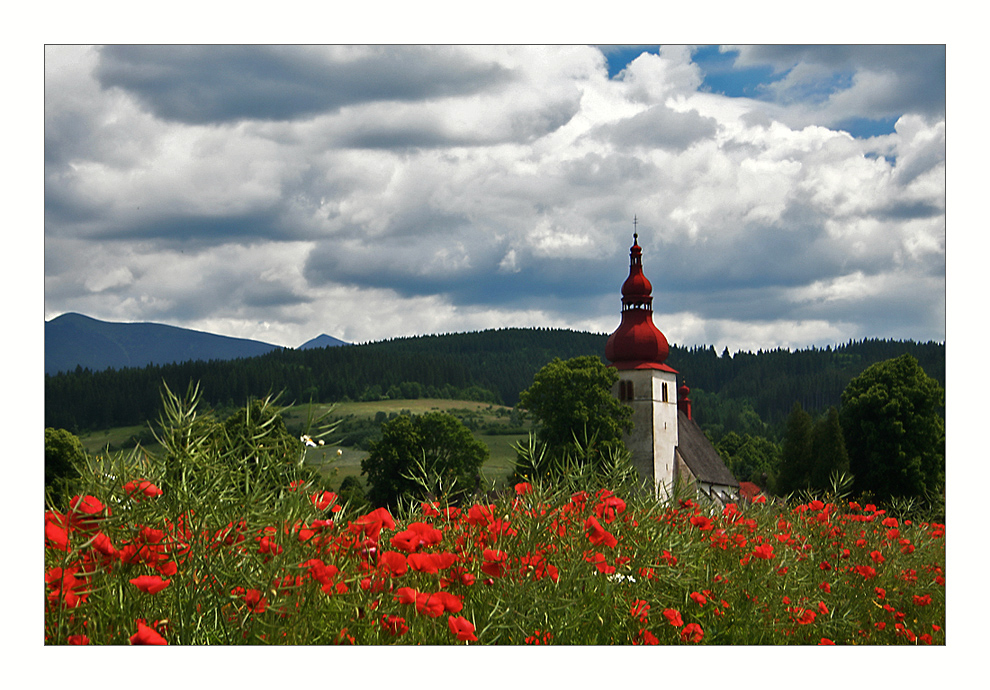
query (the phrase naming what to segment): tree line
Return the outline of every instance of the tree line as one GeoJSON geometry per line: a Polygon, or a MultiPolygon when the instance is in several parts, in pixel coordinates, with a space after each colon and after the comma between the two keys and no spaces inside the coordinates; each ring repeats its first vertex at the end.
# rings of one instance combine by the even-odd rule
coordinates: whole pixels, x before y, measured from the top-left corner
{"type": "MultiPolygon", "coordinates": [[[[199,383],[203,403],[218,409],[233,409],[248,399],[282,392],[281,403],[332,402],[381,399],[456,398],[514,406],[535,375],[549,360],[603,355],[607,335],[558,329],[492,329],[480,332],[401,338],[366,344],[306,350],[281,349],[253,358],[222,361],[190,361],[176,364],[93,371],[78,366],[76,371],[45,376],[45,426],[79,432],[145,423],[160,414],[162,384],[173,390],[183,390],[191,383],[199,383]]],[[[679,371],[679,379],[689,384],[697,421],[716,441],[731,431],[779,437],[793,404],[798,401],[809,413],[818,414],[838,404],[846,384],[872,364],[907,353],[916,358],[927,373],[945,386],[945,343],[869,339],[831,347],[791,351],[780,349],[718,354],[713,347],[672,347],[667,362],[679,371]]]]}

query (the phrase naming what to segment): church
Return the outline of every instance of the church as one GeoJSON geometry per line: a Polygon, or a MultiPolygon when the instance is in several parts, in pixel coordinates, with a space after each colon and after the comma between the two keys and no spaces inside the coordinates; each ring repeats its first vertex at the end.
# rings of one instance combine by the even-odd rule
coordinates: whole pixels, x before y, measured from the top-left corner
{"type": "Polygon", "coordinates": [[[693,418],[688,386],[684,383],[677,389],[677,371],[665,363],[669,353],[668,341],[653,322],[652,285],[643,272],[642,249],[638,244],[638,233],[633,233],[634,241],[630,251],[630,272],[621,289],[622,299],[621,323],[606,342],[605,355],[620,376],[613,389],[613,395],[632,408],[633,428],[623,439],[632,456],[633,466],[658,497],[673,496],[676,487],[723,504],[739,500],[739,484],[693,418]]]}

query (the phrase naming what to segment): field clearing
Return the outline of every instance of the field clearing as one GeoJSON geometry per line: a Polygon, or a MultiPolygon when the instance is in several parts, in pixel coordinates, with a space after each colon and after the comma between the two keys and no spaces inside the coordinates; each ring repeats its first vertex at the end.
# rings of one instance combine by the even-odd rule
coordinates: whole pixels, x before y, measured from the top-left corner
{"type": "Polygon", "coordinates": [[[283,418],[288,426],[306,423],[308,413],[316,418],[329,412],[331,416],[341,418],[352,415],[358,418],[374,418],[377,412],[394,413],[398,414],[405,411],[415,415],[419,415],[434,411],[452,412],[466,410],[495,420],[497,410],[511,411],[512,408],[480,402],[438,399],[416,399],[412,400],[387,400],[367,402],[353,402],[313,405],[311,411],[309,405],[298,405],[287,408],[283,411],[283,418]]]}
{"type": "MultiPolygon", "coordinates": [[[[108,445],[117,450],[132,438],[148,434],[150,427],[146,424],[122,427],[118,427],[107,430],[82,433],[78,436],[85,450],[91,454],[97,454],[105,451],[108,445]]],[[[155,443],[141,443],[142,447],[151,452],[160,450],[160,444],[155,443]]]]}

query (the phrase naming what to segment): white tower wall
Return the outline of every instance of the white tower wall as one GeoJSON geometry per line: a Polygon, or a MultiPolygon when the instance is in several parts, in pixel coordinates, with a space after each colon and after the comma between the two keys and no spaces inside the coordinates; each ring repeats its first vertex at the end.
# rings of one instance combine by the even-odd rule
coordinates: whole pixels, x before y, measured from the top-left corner
{"type": "Polygon", "coordinates": [[[632,456],[632,463],[642,479],[649,482],[657,496],[670,495],[675,479],[675,452],[678,442],[676,374],[672,372],[653,368],[619,370],[619,381],[613,388],[613,394],[632,408],[633,428],[623,439],[632,456]],[[629,383],[632,384],[632,396],[629,400],[629,383]]]}

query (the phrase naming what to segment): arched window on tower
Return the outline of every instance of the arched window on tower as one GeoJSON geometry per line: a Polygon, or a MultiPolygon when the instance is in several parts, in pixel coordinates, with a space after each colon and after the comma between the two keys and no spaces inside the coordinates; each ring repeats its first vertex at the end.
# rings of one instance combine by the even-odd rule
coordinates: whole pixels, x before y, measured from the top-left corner
{"type": "Polygon", "coordinates": [[[633,382],[628,380],[619,380],[619,401],[632,401],[634,396],[633,382]]]}
{"type": "Polygon", "coordinates": [[[668,386],[667,382],[662,382],[662,402],[668,402],[668,386]]]}

